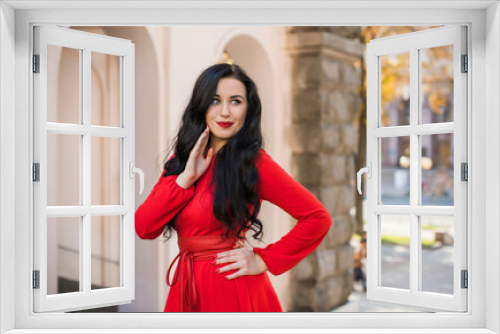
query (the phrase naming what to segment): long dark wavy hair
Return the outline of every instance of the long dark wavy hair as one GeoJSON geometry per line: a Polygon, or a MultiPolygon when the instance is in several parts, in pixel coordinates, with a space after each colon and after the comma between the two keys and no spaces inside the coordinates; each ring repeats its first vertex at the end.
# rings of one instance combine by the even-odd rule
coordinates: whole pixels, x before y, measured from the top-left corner
{"type": "MultiPolygon", "coordinates": [[[[184,171],[190,153],[199,137],[207,125],[205,119],[206,113],[213,100],[219,80],[230,77],[237,79],[245,85],[248,105],[245,120],[242,127],[211,159],[215,159],[213,177],[209,188],[213,189],[212,185],[215,185],[213,212],[216,218],[221,222],[221,234],[226,237],[232,236],[245,240],[240,234],[248,229],[254,230],[253,239],[263,240],[262,222],[257,217],[260,210],[260,200],[256,192],[259,176],[255,165],[256,157],[260,152],[263,142],[261,130],[261,102],[254,82],[241,67],[235,64],[222,63],[213,65],[204,70],[197,79],[193,89],[191,98],[183,114],[180,128],[173,144],[175,156],[170,161],[166,155],[163,168],[167,171],[162,176],[177,175],[184,171]]],[[[165,225],[163,235],[167,241],[171,236],[178,214],[165,225]]],[[[207,145],[206,154],[210,145],[207,145]]]]}

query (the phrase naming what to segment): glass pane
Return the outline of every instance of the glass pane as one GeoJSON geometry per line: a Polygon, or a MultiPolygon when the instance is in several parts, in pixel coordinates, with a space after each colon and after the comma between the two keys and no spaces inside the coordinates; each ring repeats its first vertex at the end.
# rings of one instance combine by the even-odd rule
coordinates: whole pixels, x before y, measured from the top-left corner
{"type": "Polygon", "coordinates": [[[50,122],[80,124],[80,49],[76,49],[52,45],[47,45],[47,121],[50,122]]]}
{"type": "Polygon", "coordinates": [[[80,217],[47,217],[47,295],[82,291],[80,288],[80,228],[80,217]]]}
{"type": "Polygon", "coordinates": [[[52,134],[47,134],[47,206],[76,206],[81,205],[79,193],[80,187],[80,135],[52,134]]]}
{"type": "Polygon", "coordinates": [[[120,166],[121,138],[103,137],[92,136],[91,141],[91,166],[92,184],[91,205],[118,205],[121,203],[120,196],[120,166]]]}
{"type": "Polygon", "coordinates": [[[453,294],[454,274],[453,275],[454,263],[454,216],[421,216],[421,247],[422,281],[421,290],[424,291],[449,294],[453,294]]]}
{"type": "Polygon", "coordinates": [[[421,135],[422,159],[421,163],[422,173],[422,205],[454,206],[454,133],[445,134],[421,135]]]}
{"type": "Polygon", "coordinates": [[[380,215],[381,247],[381,286],[405,289],[410,289],[409,269],[410,253],[409,254],[410,234],[410,216],[406,215],[380,215]]]}
{"type": "Polygon", "coordinates": [[[92,110],[91,121],[91,125],[105,126],[120,127],[120,56],[91,52],[91,83],[91,106],[92,110]]]}
{"type": "Polygon", "coordinates": [[[421,95],[422,107],[421,124],[431,123],[450,122],[454,121],[453,102],[454,79],[453,66],[453,45],[448,45],[420,50],[422,84],[421,95]]]}
{"type": "Polygon", "coordinates": [[[401,53],[385,55],[380,56],[381,90],[381,127],[390,126],[410,125],[410,51],[401,53]]]}
{"type": "Polygon", "coordinates": [[[92,250],[91,251],[91,277],[92,289],[100,289],[120,286],[120,216],[92,216],[91,237],[92,250]]]}
{"type": "Polygon", "coordinates": [[[381,199],[380,204],[389,205],[410,205],[410,162],[409,158],[410,154],[410,136],[401,136],[399,137],[393,137],[381,138],[381,199]]]}

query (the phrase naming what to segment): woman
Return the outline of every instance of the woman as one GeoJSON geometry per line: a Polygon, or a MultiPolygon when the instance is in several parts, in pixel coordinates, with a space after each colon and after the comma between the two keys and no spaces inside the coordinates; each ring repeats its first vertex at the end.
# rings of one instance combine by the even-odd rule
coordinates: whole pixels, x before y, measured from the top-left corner
{"type": "Polygon", "coordinates": [[[137,233],[141,239],[156,239],[162,232],[169,239],[174,228],[177,232],[180,252],[169,267],[166,280],[171,288],[164,308],[165,312],[193,311],[200,312],[282,312],[282,308],[266,271],[279,275],[292,268],[313,251],[324,238],[332,223],[330,216],[324,207],[310,192],[291,177],[262,149],[261,120],[261,103],[254,83],[238,65],[216,64],[202,72],[195,84],[191,98],[185,110],[176,140],[174,153],[164,165],[163,173],[147,199],[136,211],[135,224],[137,233]],[[283,209],[298,221],[295,227],[278,241],[261,248],[247,249],[244,242],[246,233],[251,228],[255,239],[262,240],[262,222],[257,218],[263,200],[267,200],[283,209]],[[177,260],[177,266],[171,282],[171,268],[177,260]]]}

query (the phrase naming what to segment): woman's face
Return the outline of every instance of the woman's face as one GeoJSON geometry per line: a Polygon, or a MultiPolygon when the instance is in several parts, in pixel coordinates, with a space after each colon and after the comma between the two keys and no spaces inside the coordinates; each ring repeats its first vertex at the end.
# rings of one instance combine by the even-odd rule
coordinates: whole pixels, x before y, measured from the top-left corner
{"type": "Polygon", "coordinates": [[[242,82],[235,78],[227,77],[219,80],[215,94],[209,107],[206,113],[205,120],[209,127],[211,132],[210,145],[216,152],[234,135],[241,129],[244,124],[248,106],[245,86],[242,82]]]}

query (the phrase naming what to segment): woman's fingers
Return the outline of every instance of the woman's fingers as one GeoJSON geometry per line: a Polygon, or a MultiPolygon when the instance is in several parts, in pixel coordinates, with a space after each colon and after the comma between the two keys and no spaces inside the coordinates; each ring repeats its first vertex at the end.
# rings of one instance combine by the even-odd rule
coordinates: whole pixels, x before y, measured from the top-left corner
{"type": "Polygon", "coordinates": [[[247,270],[245,268],[241,268],[241,269],[234,273],[226,276],[225,278],[226,280],[230,280],[241,276],[247,275],[247,270]]]}
{"type": "Polygon", "coordinates": [[[236,248],[246,247],[244,243],[240,240],[237,240],[236,243],[237,244],[233,247],[236,248]]]}
{"type": "Polygon", "coordinates": [[[220,264],[232,262],[235,262],[239,260],[239,258],[238,254],[227,254],[229,255],[219,258],[217,258],[214,262],[215,265],[220,264]]]}
{"type": "Polygon", "coordinates": [[[195,157],[200,156],[204,151],[205,146],[206,148],[206,144],[208,141],[208,130],[209,132],[208,126],[202,133],[199,137],[194,147],[193,152],[195,155],[195,157]]]}
{"type": "Polygon", "coordinates": [[[244,261],[240,261],[238,262],[234,262],[226,266],[219,268],[216,269],[218,273],[223,273],[232,270],[238,269],[246,271],[246,264],[244,261]]]}

